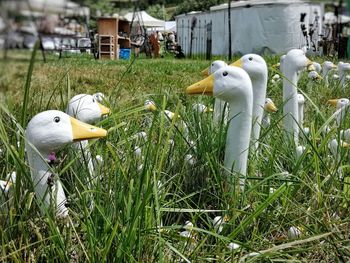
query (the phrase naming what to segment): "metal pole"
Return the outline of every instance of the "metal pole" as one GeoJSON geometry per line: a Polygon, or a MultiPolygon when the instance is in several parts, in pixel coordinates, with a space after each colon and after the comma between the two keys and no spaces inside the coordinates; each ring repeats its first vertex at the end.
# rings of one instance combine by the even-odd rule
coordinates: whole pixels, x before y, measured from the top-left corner
{"type": "Polygon", "coordinates": [[[231,61],[232,57],[232,52],[231,48],[232,44],[231,35],[231,0],[228,0],[228,29],[229,45],[229,61],[231,61]]]}

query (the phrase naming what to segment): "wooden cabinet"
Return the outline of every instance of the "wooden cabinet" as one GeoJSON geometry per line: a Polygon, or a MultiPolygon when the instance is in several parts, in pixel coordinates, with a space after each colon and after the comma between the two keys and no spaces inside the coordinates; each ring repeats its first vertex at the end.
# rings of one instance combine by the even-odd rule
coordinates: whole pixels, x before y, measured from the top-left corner
{"type": "Polygon", "coordinates": [[[129,21],[113,17],[101,17],[98,18],[99,50],[99,58],[112,59],[119,59],[119,50],[122,48],[131,48],[130,37],[130,26],[129,21]]]}

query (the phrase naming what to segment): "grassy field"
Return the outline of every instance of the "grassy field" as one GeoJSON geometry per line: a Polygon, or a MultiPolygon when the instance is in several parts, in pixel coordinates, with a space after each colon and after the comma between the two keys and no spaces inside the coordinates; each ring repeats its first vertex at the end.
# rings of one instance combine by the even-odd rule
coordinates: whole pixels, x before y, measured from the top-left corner
{"type": "MultiPolygon", "coordinates": [[[[350,202],[349,177],[349,153],[343,149],[336,159],[327,148],[329,140],[338,136],[339,130],[330,117],[335,110],[326,103],[329,98],[348,97],[349,88],[341,91],[335,84],[327,88],[322,80],[317,83],[309,81],[306,73],[302,73],[299,87],[306,95],[305,126],[310,127],[311,135],[301,140],[307,151],[298,159],[291,144],[284,140],[282,126],[283,110],[271,115],[272,125],[262,131],[260,151],[250,153],[246,189],[242,194],[237,191],[228,192],[222,165],[226,131],[225,127],[214,127],[211,113],[200,114],[192,110],[192,104],[200,102],[213,107],[213,98],[201,96],[190,97],[184,93],[185,87],[203,78],[199,72],[210,63],[204,60],[140,59],[133,61],[99,61],[87,55],[71,55],[60,60],[52,54],[45,64],[38,52],[33,60],[29,52],[10,52],[8,60],[0,60],[0,149],[0,178],[4,179],[9,172],[17,171],[17,180],[11,196],[0,207],[0,234],[1,246],[0,261],[27,262],[219,262],[299,262],[346,262],[350,261],[349,206],[350,202]],[[57,153],[59,162],[53,169],[63,182],[69,201],[70,217],[65,221],[59,220],[50,214],[42,215],[34,198],[29,169],[25,160],[23,130],[30,118],[41,111],[49,109],[65,110],[69,99],[76,94],[104,92],[112,114],[97,124],[108,130],[108,137],[93,141],[90,147],[92,154],[103,156],[103,163],[96,164],[97,181],[93,190],[85,186],[91,180],[86,162],[82,162],[69,146],[57,153]],[[178,112],[189,128],[189,138],[184,135],[178,121],[169,121],[159,112],[147,112],[143,106],[145,99],[153,99],[159,108],[178,112]],[[224,215],[229,218],[220,234],[215,231],[212,220],[217,215],[224,215]],[[180,235],[186,221],[191,221],[194,226],[189,229],[190,239],[180,235]],[[291,239],[287,233],[290,227],[297,227],[301,234],[291,239]],[[327,121],[332,129],[326,136],[321,133],[322,125],[327,121]],[[147,133],[147,139],[133,138],[141,130],[147,133]],[[237,250],[228,247],[231,242],[241,245],[237,250]],[[194,164],[184,161],[190,153],[193,157],[194,164]],[[143,156],[135,154],[135,148],[140,148],[143,156]],[[88,209],[93,200],[94,209],[88,209]]],[[[268,97],[273,99],[278,108],[282,109],[282,83],[272,84],[269,80],[268,97]]],[[[279,61],[279,57],[265,57],[269,67],[279,61]]],[[[342,125],[349,128],[350,121],[347,117],[342,125]]],[[[270,67],[269,76],[276,74],[274,67],[270,67]]],[[[321,63],[323,58],[313,58],[321,63]]]]}

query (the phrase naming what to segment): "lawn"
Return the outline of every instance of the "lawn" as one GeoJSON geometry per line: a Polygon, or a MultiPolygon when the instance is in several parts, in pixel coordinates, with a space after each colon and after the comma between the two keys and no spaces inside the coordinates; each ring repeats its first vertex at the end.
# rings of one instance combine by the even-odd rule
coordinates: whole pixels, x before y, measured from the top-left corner
{"type": "MultiPolygon", "coordinates": [[[[326,103],[328,99],[348,96],[350,87],[343,90],[333,83],[328,88],[323,80],[314,83],[308,79],[306,72],[302,73],[299,86],[306,96],[305,126],[310,127],[310,135],[301,139],[306,150],[300,158],[296,158],[294,146],[286,140],[282,128],[282,82],[275,84],[269,81],[267,94],[281,110],[271,115],[272,122],[270,127],[262,130],[259,150],[249,154],[247,185],[244,192],[229,187],[223,169],[223,159],[226,129],[223,125],[217,127],[212,123],[212,113],[198,113],[192,109],[192,104],[201,102],[213,108],[213,97],[186,95],[184,91],[187,86],[203,78],[200,72],[209,65],[209,61],[192,59],[178,60],[169,57],[158,59],[139,59],[127,61],[97,61],[88,55],[68,55],[61,59],[51,54],[45,64],[39,51],[32,60],[30,52],[10,52],[7,60],[0,60],[0,180],[13,171],[17,171],[17,179],[10,196],[1,195],[0,226],[1,248],[0,261],[29,262],[174,262],[232,262],[243,261],[256,262],[267,261],[346,262],[350,260],[349,210],[350,192],[348,188],[349,176],[349,152],[342,149],[338,157],[333,156],[328,148],[329,141],[340,134],[331,116],[335,109],[326,103]],[[53,211],[41,212],[34,197],[29,168],[25,160],[24,141],[24,130],[28,121],[36,114],[47,109],[65,110],[70,97],[82,93],[91,94],[102,91],[106,96],[105,104],[113,112],[97,125],[108,130],[108,137],[90,142],[92,156],[100,155],[104,160],[95,164],[96,179],[90,177],[87,163],[69,146],[57,152],[58,163],[51,170],[61,178],[68,197],[70,216],[64,220],[55,218],[53,211]],[[179,119],[168,120],[161,111],[165,109],[178,113],[189,129],[186,135],[179,119]],[[215,216],[227,216],[222,232],[216,231],[212,221],[215,216]],[[144,110],[145,99],[153,99],[159,110],[155,112],[144,110]],[[324,122],[328,122],[332,130],[327,134],[322,134],[324,122]],[[296,236],[287,232],[292,227],[299,230],[296,236]],[[139,132],[146,132],[147,138],[136,136],[139,132]],[[91,190],[87,186],[92,180],[95,184],[91,190]],[[184,227],[186,221],[190,221],[193,225],[184,227]],[[231,249],[234,242],[239,248],[231,249]]],[[[270,77],[279,71],[273,66],[280,57],[266,57],[270,77]]],[[[350,121],[347,116],[342,127],[349,127],[350,121]]],[[[315,61],[322,62],[324,58],[315,57],[315,61]]]]}

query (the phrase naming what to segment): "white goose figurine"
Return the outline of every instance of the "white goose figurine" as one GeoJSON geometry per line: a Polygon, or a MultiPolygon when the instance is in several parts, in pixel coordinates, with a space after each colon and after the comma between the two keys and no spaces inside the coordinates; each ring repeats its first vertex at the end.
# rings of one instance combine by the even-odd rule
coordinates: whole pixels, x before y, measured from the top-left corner
{"type": "MultiPolygon", "coordinates": [[[[110,109],[106,107],[99,103],[97,98],[95,96],[86,94],[78,94],[73,97],[69,102],[66,110],[67,114],[83,122],[90,124],[94,124],[99,121],[102,116],[110,113],[110,109]]],[[[82,150],[84,155],[83,159],[87,160],[88,167],[91,178],[95,176],[94,171],[94,167],[92,159],[91,154],[88,148],[88,141],[84,140],[75,144],[75,148],[78,150],[82,150]]],[[[104,97],[100,94],[99,96],[102,101],[104,97]]]]}
{"type": "Polygon", "coordinates": [[[328,147],[329,149],[335,159],[336,163],[337,162],[340,160],[341,156],[341,149],[343,148],[345,149],[350,148],[350,144],[349,144],[342,140],[338,141],[340,142],[340,146],[337,139],[333,139],[329,142],[328,147]]]}
{"type": "Polygon", "coordinates": [[[261,56],[254,54],[247,54],[232,64],[230,65],[240,67],[244,69],[248,74],[250,78],[252,83],[253,93],[253,126],[251,136],[252,141],[254,144],[255,151],[258,148],[262,118],[263,118],[264,108],[266,96],[267,83],[268,79],[268,71],[267,66],[265,60],[261,56]]]}
{"type": "Polygon", "coordinates": [[[342,89],[345,85],[347,80],[346,75],[350,73],[350,63],[339,62],[338,64],[339,80],[340,81],[339,84],[342,89]]]}
{"type": "MultiPolygon", "coordinates": [[[[180,115],[168,110],[164,110],[160,112],[166,117],[164,118],[170,121],[172,121],[174,117],[177,121],[177,129],[179,129],[184,138],[188,141],[189,137],[189,131],[186,123],[182,120],[180,115]]],[[[158,110],[158,109],[154,101],[150,100],[146,100],[144,104],[145,109],[154,112],[158,110]]]]}
{"type": "MultiPolygon", "coordinates": [[[[248,74],[241,68],[231,66],[227,66],[218,70],[213,74],[203,80],[196,83],[190,86],[186,89],[186,93],[191,94],[201,94],[212,95],[229,103],[229,125],[227,133],[224,166],[229,170],[240,174],[246,177],[248,152],[252,125],[253,94],[251,81],[248,74]]],[[[244,184],[244,180],[241,180],[241,185],[244,184]]]]}
{"type": "Polygon", "coordinates": [[[81,122],[60,111],[54,110],[50,110],[39,113],[31,119],[26,128],[25,137],[27,156],[33,183],[35,190],[36,196],[39,200],[40,207],[44,211],[50,207],[50,204],[54,204],[56,213],[60,217],[66,217],[69,211],[65,205],[67,201],[60,179],[54,179],[47,161],[45,160],[50,153],[68,144],[78,141],[95,138],[103,137],[107,135],[107,131],[103,129],[81,122]]]}
{"type": "Polygon", "coordinates": [[[339,135],[340,135],[341,140],[346,141],[344,142],[350,143],[350,129],[345,129],[347,130],[341,130],[339,135]]]}
{"type": "Polygon", "coordinates": [[[273,99],[267,98],[265,100],[264,111],[264,115],[262,121],[262,127],[266,128],[269,127],[271,122],[270,117],[270,113],[277,112],[277,108],[272,100],[273,99]]]}
{"type": "Polygon", "coordinates": [[[283,110],[284,118],[284,128],[289,138],[293,138],[296,145],[298,145],[299,130],[298,123],[298,101],[297,96],[298,72],[302,70],[313,63],[310,60],[306,58],[303,51],[299,49],[291,49],[287,54],[284,60],[283,65],[283,72],[286,78],[283,81],[283,96],[284,106],[283,110]]]}
{"type": "Polygon", "coordinates": [[[336,121],[338,126],[340,126],[344,118],[349,110],[350,102],[350,100],[346,98],[342,98],[340,99],[334,99],[328,100],[328,103],[336,107],[336,121]]]}
{"type": "Polygon", "coordinates": [[[321,74],[323,78],[325,81],[326,85],[330,84],[329,83],[329,74],[331,70],[333,70],[337,69],[337,67],[333,62],[329,61],[324,61],[322,68],[322,70],[321,74]]]}
{"type": "Polygon", "coordinates": [[[201,103],[196,103],[192,105],[192,109],[200,114],[205,113],[212,112],[213,110],[212,108],[208,107],[205,105],[201,103]]]}

